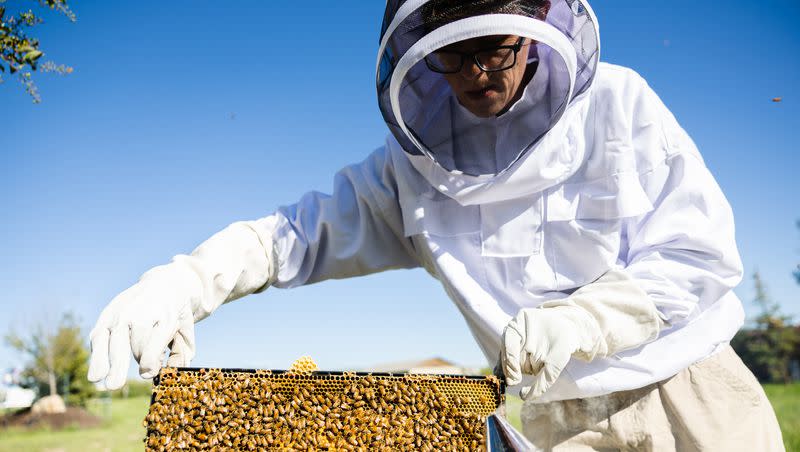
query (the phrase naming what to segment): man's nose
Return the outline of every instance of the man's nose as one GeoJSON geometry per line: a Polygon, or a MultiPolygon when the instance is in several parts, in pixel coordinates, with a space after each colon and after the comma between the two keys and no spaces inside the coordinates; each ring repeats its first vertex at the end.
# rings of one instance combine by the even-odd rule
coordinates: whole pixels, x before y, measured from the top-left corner
{"type": "Polygon", "coordinates": [[[473,59],[469,59],[464,62],[460,72],[460,75],[467,80],[474,80],[481,76],[483,72],[473,59]]]}

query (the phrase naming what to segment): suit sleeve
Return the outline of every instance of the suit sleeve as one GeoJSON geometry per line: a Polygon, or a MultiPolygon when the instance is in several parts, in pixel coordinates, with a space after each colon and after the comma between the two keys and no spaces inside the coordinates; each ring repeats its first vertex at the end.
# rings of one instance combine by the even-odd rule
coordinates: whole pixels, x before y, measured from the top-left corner
{"type": "Polygon", "coordinates": [[[335,175],[332,195],[315,192],[306,193],[298,203],[280,208],[275,215],[278,223],[274,233],[275,248],[278,264],[276,287],[293,287],[331,279],[338,279],[369,274],[390,269],[418,267],[411,241],[405,237],[392,164],[384,148],[380,148],[361,163],[346,167],[335,175]]]}
{"type": "Polygon", "coordinates": [[[668,326],[678,327],[690,321],[704,310],[718,301],[741,281],[743,270],[735,239],[734,220],[732,210],[720,187],[705,164],[696,146],[655,93],[641,80],[641,92],[634,105],[633,143],[636,148],[651,148],[664,157],[648,163],[650,167],[640,175],[640,181],[653,206],[652,211],[628,221],[625,230],[628,245],[626,273],[647,293],[668,326]]]}

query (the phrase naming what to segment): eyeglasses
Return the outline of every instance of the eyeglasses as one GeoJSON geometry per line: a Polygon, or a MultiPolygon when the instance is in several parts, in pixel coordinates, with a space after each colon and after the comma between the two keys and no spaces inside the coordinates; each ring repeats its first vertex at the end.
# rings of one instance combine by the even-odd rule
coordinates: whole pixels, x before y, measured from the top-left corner
{"type": "Polygon", "coordinates": [[[433,71],[438,73],[449,74],[460,72],[466,59],[469,58],[484,72],[495,72],[507,70],[516,64],[517,53],[528,43],[523,45],[524,38],[520,37],[514,45],[507,45],[495,46],[472,52],[461,52],[449,50],[438,50],[430,54],[425,57],[425,62],[428,68],[433,71]]]}

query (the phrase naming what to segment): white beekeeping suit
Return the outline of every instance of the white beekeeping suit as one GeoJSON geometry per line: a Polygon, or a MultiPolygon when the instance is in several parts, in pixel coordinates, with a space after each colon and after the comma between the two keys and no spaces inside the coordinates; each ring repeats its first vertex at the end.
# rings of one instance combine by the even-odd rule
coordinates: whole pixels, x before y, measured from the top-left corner
{"type": "Polygon", "coordinates": [[[780,433],[764,393],[726,344],[743,323],[743,307],[731,289],[741,281],[742,267],[735,243],[732,210],[691,139],[643,79],[628,69],[599,62],[598,22],[587,3],[573,0],[479,0],[471,3],[448,0],[389,0],[382,29],[376,76],[380,108],[391,132],[384,147],[336,174],[332,196],[313,192],[262,220],[236,223],[186,255],[151,271],[106,307],[93,333],[90,378],[114,387],[124,382],[130,345],[145,377],[158,371],[161,349],[170,344],[172,365],[186,365],[194,354],[193,324],[225,302],[273,286],[284,288],[398,268],[422,267],[439,280],[463,316],[490,364],[505,356],[504,369],[528,398],[523,412],[526,434],[543,447],[580,446],[663,450],[752,445],[757,450],[780,448],[780,433]],[[477,117],[458,103],[442,75],[426,68],[425,56],[452,43],[492,35],[513,35],[532,40],[526,59],[536,70],[519,99],[499,117],[477,117]],[[560,366],[548,359],[564,337],[570,345],[560,366]]]}

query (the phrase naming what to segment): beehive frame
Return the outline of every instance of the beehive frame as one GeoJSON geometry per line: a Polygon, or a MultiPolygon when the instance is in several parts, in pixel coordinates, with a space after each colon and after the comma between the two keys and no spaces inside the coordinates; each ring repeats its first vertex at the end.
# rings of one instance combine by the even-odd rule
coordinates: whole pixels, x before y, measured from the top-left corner
{"type": "Polygon", "coordinates": [[[257,450],[474,450],[483,448],[485,419],[504,402],[504,383],[495,376],[435,375],[352,372],[300,372],[275,370],[176,368],[164,368],[154,380],[154,388],[149,412],[144,423],[147,430],[146,450],[215,450],[224,449],[257,450]]]}

